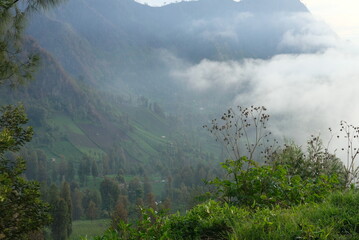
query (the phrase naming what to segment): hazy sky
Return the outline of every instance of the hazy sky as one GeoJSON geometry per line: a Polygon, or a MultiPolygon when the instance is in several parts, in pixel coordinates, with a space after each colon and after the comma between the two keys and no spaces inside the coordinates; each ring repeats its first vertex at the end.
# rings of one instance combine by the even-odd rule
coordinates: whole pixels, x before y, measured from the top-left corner
{"type": "MultiPolygon", "coordinates": [[[[333,28],[335,32],[337,32],[340,37],[344,39],[359,43],[359,1],[357,0],[302,0],[314,15],[319,18],[323,20],[333,28]]],[[[181,0],[135,0],[142,3],[147,3],[148,5],[157,6],[163,5],[164,3],[168,3],[175,2],[181,0]]]]}

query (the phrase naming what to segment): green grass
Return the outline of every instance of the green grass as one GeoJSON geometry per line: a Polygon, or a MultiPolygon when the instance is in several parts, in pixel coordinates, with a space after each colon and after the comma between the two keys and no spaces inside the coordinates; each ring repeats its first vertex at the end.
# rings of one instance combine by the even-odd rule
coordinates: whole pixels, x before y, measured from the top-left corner
{"type": "Polygon", "coordinates": [[[68,141],[59,141],[55,143],[49,149],[53,154],[59,156],[60,152],[62,156],[68,157],[77,156],[81,156],[81,151],[68,141]]]}
{"type": "Polygon", "coordinates": [[[105,152],[99,148],[92,148],[80,146],[78,148],[81,152],[85,154],[93,157],[97,155],[100,155],[101,156],[105,154],[105,152]]]}
{"type": "Polygon", "coordinates": [[[136,108],[130,107],[131,108],[126,108],[126,112],[130,114],[131,117],[132,115],[132,124],[139,126],[141,128],[147,130],[145,131],[150,131],[155,134],[160,136],[165,135],[168,130],[169,125],[168,124],[165,119],[155,114],[148,109],[140,107],[136,108]]]}
{"type": "Polygon", "coordinates": [[[78,240],[82,237],[88,236],[86,237],[90,240],[93,237],[97,235],[101,235],[108,227],[110,223],[110,219],[100,219],[98,220],[92,220],[94,221],[86,220],[75,221],[72,223],[73,229],[73,231],[69,239],[70,240],[78,240]]]}
{"type": "Polygon", "coordinates": [[[95,177],[95,178],[92,176],[88,176],[86,177],[87,179],[87,183],[84,187],[87,189],[98,190],[100,186],[101,182],[105,179],[102,177],[95,177]]]}
{"type": "Polygon", "coordinates": [[[60,127],[65,130],[65,131],[74,133],[84,135],[83,131],[68,117],[62,115],[58,115],[53,118],[53,122],[55,125],[60,127]]]}
{"type": "Polygon", "coordinates": [[[245,239],[249,240],[266,239],[270,240],[311,239],[326,240],[355,239],[359,239],[359,193],[350,192],[332,194],[327,200],[320,204],[313,204],[303,205],[289,209],[282,209],[280,208],[272,210],[266,209],[258,211],[250,216],[244,221],[234,221],[232,226],[233,232],[230,239],[233,240],[245,239]]]}

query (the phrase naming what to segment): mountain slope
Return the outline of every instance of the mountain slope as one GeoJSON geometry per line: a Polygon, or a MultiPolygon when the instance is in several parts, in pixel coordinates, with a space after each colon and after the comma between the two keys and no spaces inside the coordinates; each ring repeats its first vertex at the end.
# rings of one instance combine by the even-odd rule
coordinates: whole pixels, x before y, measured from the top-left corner
{"type": "MultiPolygon", "coordinates": [[[[302,49],[283,44],[283,37],[289,34],[306,34],[313,20],[306,7],[298,0],[243,0],[239,2],[228,0],[202,0],[191,2],[182,2],[158,8],[154,8],[137,3],[131,0],[71,0],[54,10],[36,15],[31,19],[27,33],[34,39],[28,48],[39,52],[42,57],[42,65],[34,83],[12,95],[13,101],[22,100],[28,104],[33,121],[38,128],[39,136],[37,144],[47,148],[49,155],[80,155],[93,151],[102,154],[119,146],[130,161],[151,163],[155,159],[166,159],[163,147],[178,140],[165,138],[179,131],[187,131],[183,135],[193,136],[196,128],[202,125],[204,121],[210,119],[206,112],[202,112],[202,102],[206,101],[187,90],[186,86],[172,76],[173,69],[198,63],[205,59],[216,61],[240,61],[246,58],[269,58],[277,54],[306,52],[302,49]],[[174,118],[170,120],[156,104],[160,103],[174,118]],[[63,145],[69,147],[72,153],[66,153],[66,147],[58,148],[63,145]]],[[[214,104],[222,104],[221,99],[211,96],[214,104]]],[[[307,50],[311,52],[321,50],[321,46],[307,50]]]]}
{"type": "Polygon", "coordinates": [[[73,79],[47,51],[39,47],[33,39],[27,39],[25,46],[26,51],[36,53],[41,57],[42,63],[33,81],[13,91],[6,89],[1,89],[1,95],[0,99],[2,103],[15,103],[22,102],[25,106],[30,119],[30,123],[34,128],[36,133],[31,145],[36,148],[41,148],[50,156],[56,158],[60,157],[68,159],[79,159],[84,155],[104,155],[116,149],[121,148],[130,166],[134,164],[148,164],[151,159],[160,159],[160,153],[169,140],[160,137],[169,134],[169,125],[164,116],[158,114],[149,108],[127,100],[115,95],[102,96],[100,91],[93,90],[90,86],[73,79]]]}
{"type": "Polygon", "coordinates": [[[164,51],[187,62],[197,63],[203,59],[220,60],[237,60],[249,57],[267,58],[277,54],[298,51],[280,46],[283,35],[289,31],[298,31],[302,28],[301,23],[293,20],[292,14],[308,14],[307,8],[298,0],[285,1],[281,0],[246,0],[239,2],[228,0],[203,0],[191,2],[182,2],[155,8],[140,4],[131,0],[110,0],[103,2],[92,0],[72,0],[49,13],[34,17],[30,25],[29,34],[39,41],[41,45],[57,58],[67,71],[75,77],[82,76],[89,82],[108,87],[119,86],[117,91],[142,93],[149,88],[142,89],[142,85],[151,83],[154,87],[167,86],[169,77],[166,71],[168,67],[163,63],[167,61],[163,56],[164,51]]]}

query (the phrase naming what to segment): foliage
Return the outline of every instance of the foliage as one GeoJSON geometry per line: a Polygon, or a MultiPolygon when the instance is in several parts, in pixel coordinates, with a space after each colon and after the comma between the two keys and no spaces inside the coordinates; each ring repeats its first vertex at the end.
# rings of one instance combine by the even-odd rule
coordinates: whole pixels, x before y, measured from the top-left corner
{"type": "Polygon", "coordinates": [[[136,225],[128,224],[120,220],[117,227],[109,229],[103,236],[99,236],[95,238],[96,240],[125,239],[131,240],[140,239],[221,239],[225,239],[228,233],[231,229],[232,222],[235,220],[243,219],[248,215],[248,211],[224,204],[213,201],[211,201],[198,205],[184,215],[180,215],[179,213],[167,216],[163,211],[157,212],[152,209],[142,209],[142,216],[136,225]]]}
{"type": "Polygon", "coordinates": [[[287,207],[309,202],[319,202],[331,191],[337,187],[338,183],[336,175],[331,176],[323,175],[319,175],[315,178],[302,179],[299,175],[290,176],[285,166],[280,165],[275,167],[269,166],[259,166],[253,167],[247,170],[243,169],[243,165],[246,161],[250,161],[245,157],[240,158],[242,159],[236,161],[232,160],[227,160],[222,166],[228,174],[228,178],[224,179],[217,178],[208,182],[216,187],[216,196],[221,200],[239,206],[245,206],[253,208],[264,207],[272,207],[276,206],[287,207]]]}
{"type": "Polygon", "coordinates": [[[307,151],[305,152],[298,146],[293,143],[286,144],[283,148],[277,149],[271,156],[268,163],[272,166],[276,167],[280,166],[284,166],[287,171],[289,176],[293,176],[297,175],[304,179],[315,179],[321,175],[334,176],[335,174],[338,178],[339,186],[345,187],[347,179],[347,173],[343,164],[340,159],[333,154],[329,153],[328,149],[323,146],[322,140],[318,137],[312,136],[307,145],[307,151]]]}
{"type": "Polygon", "coordinates": [[[215,196],[218,201],[211,200],[197,205],[183,215],[179,214],[166,215],[153,209],[142,209],[142,214],[136,224],[127,223],[119,218],[113,219],[112,226],[104,235],[96,238],[97,240],[108,239],[350,239],[358,237],[358,220],[356,212],[359,205],[355,202],[358,198],[359,194],[350,192],[340,195],[332,193],[337,190],[344,190],[346,178],[346,172],[344,166],[334,154],[330,154],[323,144],[319,137],[313,137],[309,140],[306,153],[299,147],[294,144],[287,145],[283,148],[279,148],[270,155],[265,148],[263,141],[270,134],[264,134],[269,116],[261,112],[266,108],[251,107],[242,110],[239,116],[235,115],[231,109],[222,118],[225,124],[221,125],[214,120],[210,131],[229,148],[229,153],[240,157],[235,160],[227,160],[222,164],[226,177],[218,177],[208,183],[215,187],[215,196]],[[267,165],[261,165],[254,160],[262,154],[266,153],[267,165]],[[246,150],[241,150],[244,145],[246,150]]]}
{"type": "Polygon", "coordinates": [[[101,183],[100,187],[101,197],[103,201],[102,203],[103,205],[103,209],[106,209],[107,211],[111,211],[114,207],[116,203],[120,193],[119,187],[117,183],[111,179],[107,178],[105,178],[101,183]]]}
{"type": "Polygon", "coordinates": [[[27,142],[31,140],[32,134],[32,129],[28,127],[24,128],[22,125],[27,123],[27,119],[25,115],[23,107],[7,106],[1,108],[0,125],[0,239],[4,238],[11,239],[18,239],[25,238],[26,234],[40,229],[49,223],[50,218],[48,213],[49,209],[47,205],[40,200],[40,196],[39,185],[32,181],[25,180],[21,175],[25,170],[25,161],[19,157],[14,160],[7,158],[5,154],[6,151],[16,151],[27,142]]]}
{"type": "Polygon", "coordinates": [[[39,57],[35,54],[29,54],[21,50],[22,44],[22,35],[27,16],[33,11],[50,7],[56,5],[63,0],[31,0],[27,1],[21,0],[2,0],[0,3],[0,60],[0,84],[8,84],[11,86],[15,86],[27,79],[31,79],[36,66],[38,65],[39,57]]]}
{"type": "MultiPolygon", "coordinates": [[[[21,176],[25,170],[25,162],[22,158],[10,159],[4,154],[8,151],[18,151],[23,145],[31,140],[33,133],[32,128],[23,126],[28,121],[22,106],[16,107],[8,105],[0,109],[0,204],[0,239],[25,239],[30,233],[38,230],[48,224],[50,219],[48,206],[40,200],[40,194],[39,185],[34,182],[26,180],[21,176]]],[[[28,54],[21,49],[22,41],[22,35],[26,18],[29,13],[35,9],[44,8],[60,1],[56,0],[32,0],[28,1],[18,0],[2,0],[0,6],[0,85],[9,84],[7,85],[14,86],[22,82],[26,79],[30,79],[39,59],[36,55],[28,54]]]]}
{"type": "Polygon", "coordinates": [[[53,222],[51,226],[52,239],[57,240],[66,240],[69,235],[68,228],[68,226],[72,223],[69,220],[70,213],[68,211],[68,206],[66,202],[63,198],[58,198],[52,205],[53,222]]]}
{"type": "Polygon", "coordinates": [[[209,201],[198,205],[189,211],[184,216],[176,215],[172,215],[168,223],[169,229],[169,239],[226,239],[228,232],[230,232],[233,221],[242,221],[249,213],[247,210],[241,209],[225,204],[213,201],[209,201]]]}
{"type": "Polygon", "coordinates": [[[275,240],[298,239],[315,240],[358,239],[359,235],[359,220],[357,212],[359,211],[359,193],[355,191],[341,192],[330,194],[321,204],[311,203],[297,206],[287,209],[277,207],[273,209],[263,208],[252,211],[246,208],[241,208],[213,201],[209,201],[198,205],[189,211],[184,215],[175,214],[167,216],[157,213],[152,210],[144,210],[143,217],[136,226],[122,222],[119,223],[119,230],[109,229],[101,236],[95,237],[95,240],[158,239],[230,239],[235,240],[244,239],[253,240],[262,239],[275,240]]]}
{"type": "Polygon", "coordinates": [[[28,122],[27,116],[26,118],[24,107],[20,105],[17,107],[9,105],[8,106],[4,106],[0,108],[0,114],[1,112],[0,121],[0,154],[4,154],[6,150],[7,151],[18,151],[25,143],[30,141],[33,135],[33,131],[31,127],[27,127],[25,128],[21,126],[28,122]]]}
{"type": "Polygon", "coordinates": [[[265,146],[263,141],[269,142],[270,132],[266,132],[269,115],[265,113],[266,107],[257,107],[243,108],[238,106],[239,113],[231,109],[221,117],[222,125],[215,118],[210,128],[206,126],[213,135],[226,146],[235,158],[221,164],[227,175],[225,178],[217,178],[208,182],[217,188],[215,194],[221,200],[239,206],[246,206],[254,208],[279,206],[287,207],[307,202],[320,202],[326,194],[343,184],[345,177],[345,172],[340,160],[323,148],[321,139],[313,137],[308,143],[308,155],[306,156],[302,153],[301,149],[295,146],[286,146],[283,150],[279,148],[275,152],[273,146],[265,146]],[[267,165],[260,166],[258,162],[262,162],[261,155],[267,159],[267,165]]]}

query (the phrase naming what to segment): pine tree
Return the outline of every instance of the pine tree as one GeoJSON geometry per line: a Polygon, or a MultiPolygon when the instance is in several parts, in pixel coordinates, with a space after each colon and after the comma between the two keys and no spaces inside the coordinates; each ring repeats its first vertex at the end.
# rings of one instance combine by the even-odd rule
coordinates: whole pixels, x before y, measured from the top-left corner
{"type": "Polygon", "coordinates": [[[108,211],[111,211],[115,205],[116,201],[117,202],[120,192],[120,190],[118,185],[119,184],[108,178],[106,178],[101,182],[100,186],[100,190],[102,199],[103,210],[104,209],[108,211]]]}
{"type": "Polygon", "coordinates": [[[73,205],[72,212],[72,216],[73,220],[80,220],[84,213],[83,204],[82,206],[83,197],[83,193],[77,188],[75,188],[72,194],[72,207],[73,205]]]}
{"type": "Polygon", "coordinates": [[[89,203],[89,204],[86,210],[86,215],[87,219],[90,219],[91,221],[97,218],[98,209],[95,203],[91,200],[89,203]]]}
{"type": "Polygon", "coordinates": [[[68,219],[67,220],[67,226],[66,224],[67,230],[67,236],[69,237],[72,232],[72,204],[70,187],[68,183],[66,182],[64,182],[61,190],[60,197],[63,198],[66,203],[67,207],[67,215],[68,219]]]}
{"type": "Polygon", "coordinates": [[[91,171],[93,178],[94,178],[98,177],[99,173],[98,171],[98,167],[97,164],[95,160],[92,161],[91,171]]]}
{"type": "Polygon", "coordinates": [[[111,226],[115,229],[116,229],[119,222],[122,221],[126,223],[128,222],[128,211],[127,211],[125,203],[123,201],[119,200],[116,205],[111,215],[111,226]]]}
{"type": "Polygon", "coordinates": [[[68,207],[65,200],[62,198],[58,198],[53,206],[53,222],[51,226],[51,233],[53,240],[65,240],[69,237],[68,230],[69,218],[68,207]]]}
{"type": "MultiPolygon", "coordinates": [[[[35,182],[25,180],[22,176],[25,170],[25,161],[19,157],[14,161],[5,157],[5,152],[17,152],[23,145],[31,140],[33,133],[32,128],[22,126],[28,122],[23,106],[6,106],[0,108],[0,239],[27,239],[26,235],[36,231],[48,224],[49,220],[48,206],[40,200],[40,195],[39,184],[35,182]]],[[[61,0],[38,0],[28,1],[0,0],[0,85],[5,85],[16,86],[23,81],[31,78],[39,57],[21,51],[22,35],[25,21],[29,13],[37,9],[44,8],[55,4],[61,0]]]]}

